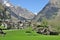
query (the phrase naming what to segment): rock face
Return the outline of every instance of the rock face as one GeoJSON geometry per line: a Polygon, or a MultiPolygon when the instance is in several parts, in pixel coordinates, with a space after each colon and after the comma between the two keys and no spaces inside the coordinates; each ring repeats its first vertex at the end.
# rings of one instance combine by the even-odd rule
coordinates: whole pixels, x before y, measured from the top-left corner
{"type": "Polygon", "coordinates": [[[3,2],[3,0],[0,0],[1,5],[3,2]]]}
{"type": "Polygon", "coordinates": [[[41,21],[43,19],[41,18],[53,19],[58,15],[59,17],[60,11],[60,0],[50,0],[48,4],[46,4],[46,5],[43,9],[43,10],[38,13],[38,15],[33,19],[36,21],[41,21]]]}
{"type": "Polygon", "coordinates": [[[33,19],[33,18],[35,15],[31,12],[30,12],[27,10],[20,7],[7,7],[10,9],[11,17],[13,21],[16,20],[24,20],[33,19]]]}
{"type": "Polygon", "coordinates": [[[17,12],[19,15],[19,16],[23,17],[27,19],[32,19],[34,16],[34,14],[26,9],[24,8],[22,8],[18,6],[15,7],[17,12]]]}
{"type": "Polygon", "coordinates": [[[23,17],[18,14],[16,9],[14,8],[16,7],[7,7],[7,11],[8,11],[11,17],[11,20],[14,22],[19,22],[17,21],[21,20],[23,21],[27,19],[23,17]]]}
{"type": "Polygon", "coordinates": [[[32,19],[34,19],[32,18],[36,15],[26,9],[19,6],[15,6],[10,3],[9,0],[6,1],[6,0],[4,2],[1,0],[0,0],[1,6],[0,4],[0,9],[3,9],[2,12],[0,10],[0,17],[1,21],[5,21],[1,24],[7,24],[3,26],[5,26],[5,28],[9,29],[13,28],[17,28],[17,26],[20,27],[20,23],[18,26],[18,22],[21,21],[22,21],[23,24],[24,22],[24,28],[25,26],[25,22],[30,21],[32,19]],[[2,2],[3,2],[3,3],[2,4],[2,2]],[[2,8],[2,6],[3,6],[3,7],[2,8]]]}
{"type": "Polygon", "coordinates": [[[7,10],[7,12],[8,10],[11,16],[11,19],[14,21],[22,20],[33,19],[33,17],[36,15],[26,9],[19,6],[15,6],[10,3],[9,1],[5,1],[4,4],[6,6],[7,10]]]}

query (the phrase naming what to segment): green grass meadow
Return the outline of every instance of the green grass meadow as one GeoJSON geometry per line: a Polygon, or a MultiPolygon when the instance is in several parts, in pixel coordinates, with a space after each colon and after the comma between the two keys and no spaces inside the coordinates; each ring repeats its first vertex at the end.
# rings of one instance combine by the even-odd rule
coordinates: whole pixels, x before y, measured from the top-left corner
{"type": "Polygon", "coordinates": [[[6,30],[8,31],[3,31],[7,33],[5,36],[1,35],[0,36],[0,40],[60,40],[60,36],[56,35],[55,36],[45,35],[37,34],[36,32],[26,33],[26,30],[18,30],[10,31],[6,30]]]}

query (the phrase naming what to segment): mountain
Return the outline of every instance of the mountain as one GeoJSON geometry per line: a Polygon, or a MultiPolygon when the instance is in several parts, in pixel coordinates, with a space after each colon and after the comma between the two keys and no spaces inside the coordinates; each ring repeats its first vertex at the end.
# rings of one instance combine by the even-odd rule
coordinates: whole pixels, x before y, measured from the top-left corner
{"type": "Polygon", "coordinates": [[[14,7],[16,8],[17,12],[19,15],[20,16],[21,16],[27,19],[31,19],[36,15],[24,8],[22,8],[18,6],[14,7]]]}
{"type": "Polygon", "coordinates": [[[29,19],[30,20],[34,18],[35,14],[34,14],[28,10],[19,6],[15,6],[13,5],[8,1],[4,1],[4,3],[3,3],[6,9],[10,14],[11,15],[11,19],[14,21],[21,20],[28,20],[29,19]]]}
{"type": "Polygon", "coordinates": [[[3,2],[3,0],[0,0],[0,4],[4,3],[3,2]]]}
{"type": "Polygon", "coordinates": [[[38,21],[40,21],[44,18],[50,19],[48,20],[54,19],[58,16],[60,15],[60,0],[51,0],[47,3],[49,4],[46,4],[44,8],[38,13],[36,17],[35,16],[33,20],[38,21]]]}

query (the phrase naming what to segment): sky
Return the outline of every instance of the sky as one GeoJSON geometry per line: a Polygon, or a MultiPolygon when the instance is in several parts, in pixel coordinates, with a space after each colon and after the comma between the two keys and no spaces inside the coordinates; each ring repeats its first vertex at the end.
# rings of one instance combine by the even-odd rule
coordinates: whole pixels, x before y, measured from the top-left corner
{"type": "Polygon", "coordinates": [[[10,0],[11,3],[16,6],[17,5],[18,6],[22,6],[20,7],[25,8],[32,12],[36,14],[40,11],[41,11],[43,7],[47,4],[49,0],[10,0]]]}

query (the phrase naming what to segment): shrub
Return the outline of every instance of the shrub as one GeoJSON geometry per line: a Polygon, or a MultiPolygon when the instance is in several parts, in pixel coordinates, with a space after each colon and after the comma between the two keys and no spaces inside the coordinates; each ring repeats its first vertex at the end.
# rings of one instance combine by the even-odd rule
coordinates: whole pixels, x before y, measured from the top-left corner
{"type": "Polygon", "coordinates": [[[1,29],[5,29],[4,26],[0,26],[1,29]]]}
{"type": "Polygon", "coordinates": [[[41,26],[46,27],[47,27],[48,23],[48,20],[45,18],[43,18],[41,22],[41,26]]]}
{"type": "Polygon", "coordinates": [[[26,31],[26,33],[31,33],[31,31],[26,31]]]}

